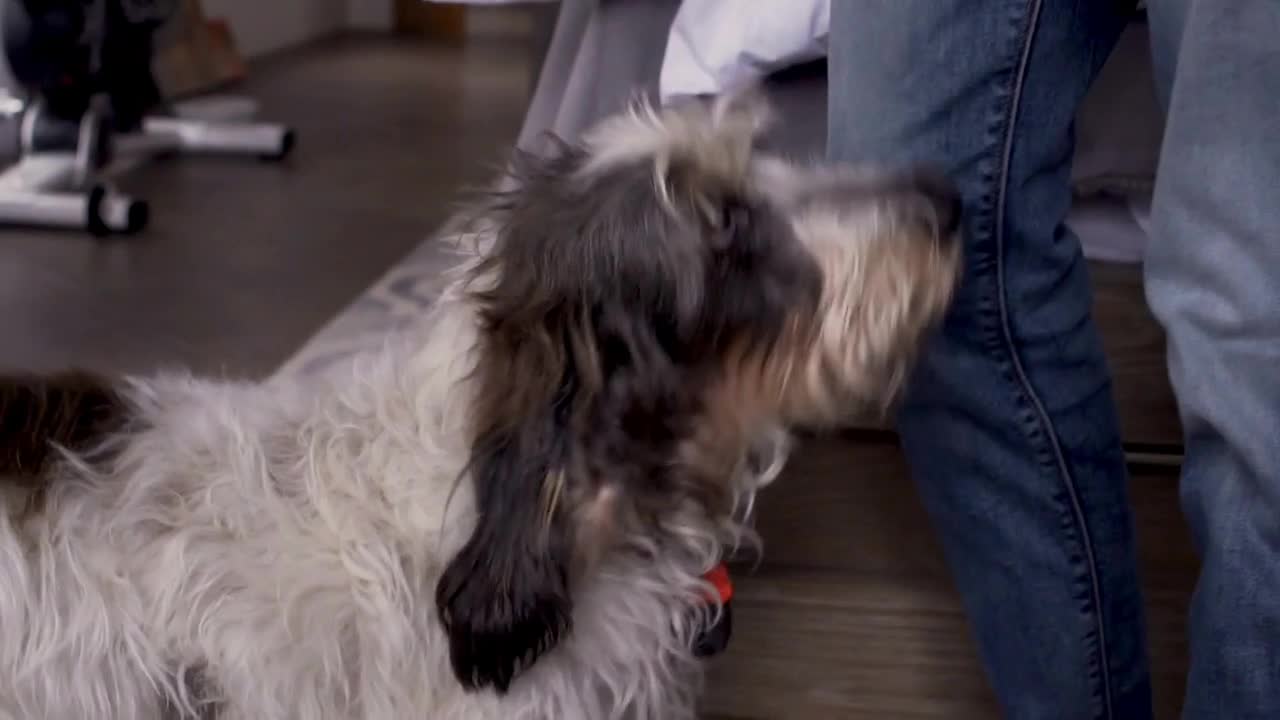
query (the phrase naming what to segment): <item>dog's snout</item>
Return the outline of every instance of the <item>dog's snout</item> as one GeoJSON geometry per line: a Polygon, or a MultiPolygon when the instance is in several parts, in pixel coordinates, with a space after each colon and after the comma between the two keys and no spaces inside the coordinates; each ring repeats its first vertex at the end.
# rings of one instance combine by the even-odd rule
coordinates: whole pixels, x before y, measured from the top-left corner
{"type": "Polygon", "coordinates": [[[948,239],[953,237],[959,229],[963,215],[962,197],[957,186],[943,174],[930,170],[921,170],[916,172],[913,178],[914,189],[926,199],[933,214],[933,219],[939,231],[939,239],[948,239]]]}

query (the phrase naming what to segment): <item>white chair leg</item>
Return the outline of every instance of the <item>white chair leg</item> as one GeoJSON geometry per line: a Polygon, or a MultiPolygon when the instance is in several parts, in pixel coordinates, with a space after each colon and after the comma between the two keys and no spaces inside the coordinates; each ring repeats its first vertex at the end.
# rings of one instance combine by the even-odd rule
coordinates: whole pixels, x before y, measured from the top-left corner
{"type": "Polygon", "coordinates": [[[180,151],[189,153],[252,156],[272,160],[282,160],[290,153],[294,143],[294,132],[283,125],[264,123],[210,122],[188,119],[164,117],[149,117],[144,120],[143,133],[149,135],[176,137],[180,151]]]}
{"type": "Polygon", "coordinates": [[[86,192],[38,192],[11,190],[0,191],[0,224],[86,231],[99,236],[136,233],[144,228],[149,218],[149,209],[145,202],[98,186],[86,192]]]}
{"type": "Polygon", "coordinates": [[[39,105],[23,117],[20,132],[21,158],[0,173],[0,225],[28,226],[86,231],[98,236],[140,232],[149,221],[149,208],[144,201],[118,193],[105,184],[109,178],[158,155],[173,153],[214,154],[281,160],[287,156],[294,145],[294,131],[282,125],[222,119],[214,120],[185,117],[153,117],[145,119],[141,132],[110,137],[101,136],[102,127],[97,115],[88,115],[77,125],[41,126],[43,116],[39,105]]]}

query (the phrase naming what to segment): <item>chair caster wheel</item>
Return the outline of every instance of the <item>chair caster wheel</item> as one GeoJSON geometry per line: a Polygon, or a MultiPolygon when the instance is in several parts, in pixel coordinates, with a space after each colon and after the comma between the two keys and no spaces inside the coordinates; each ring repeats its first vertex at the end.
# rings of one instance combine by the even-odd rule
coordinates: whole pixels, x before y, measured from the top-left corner
{"type": "Polygon", "coordinates": [[[264,162],[283,162],[292,152],[296,143],[296,132],[292,129],[288,129],[283,132],[278,149],[274,152],[259,156],[259,159],[264,162]]]}
{"type": "Polygon", "coordinates": [[[126,224],[123,232],[126,234],[136,234],[141,232],[149,225],[150,215],[150,210],[149,203],[144,200],[131,200],[126,213],[126,224]]]}
{"type": "Polygon", "coordinates": [[[145,201],[117,194],[102,186],[96,186],[90,191],[87,207],[88,212],[87,227],[90,233],[96,237],[105,237],[118,234],[131,235],[141,232],[149,223],[150,215],[149,204],[145,201]]]}

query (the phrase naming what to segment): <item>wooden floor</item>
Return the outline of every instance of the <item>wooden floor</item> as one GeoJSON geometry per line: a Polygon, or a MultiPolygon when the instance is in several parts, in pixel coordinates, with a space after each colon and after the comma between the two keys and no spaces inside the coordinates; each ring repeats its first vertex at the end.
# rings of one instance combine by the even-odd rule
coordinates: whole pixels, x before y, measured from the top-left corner
{"type": "MultiPolygon", "coordinates": [[[[975,647],[943,559],[942,550],[910,482],[900,450],[889,436],[818,438],[805,444],[783,476],[760,498],[758,528],[764,539],[764,560],[758,569],[739,568],[735,577],[735,633],[727,655],[717,660],[706,706],[713,720],[924,718],[972,720],[1000,717],[993,697],[978,664],[975,647]]],[[[1168,468],[1136,466],[1133,481],[1142,566],[1147,591],[1158,718],[1178,717],[1185,664],[1184,617],[1197,563],[1178,509],[1175,476],[1168,468]]]]}
{"type": "Polygon", "coordinates": [[[151,201],[153,226],[143,236],[102,242],[77,233],[0,229],[0,369],[55,369],[69,366],[132,372],[170,365],[235,376],[266,375],[385,270],[426,237],[452,208],[460,185],[484,181],[516,135],[529,93],[528,57],[501,45],[437,49],[419,42],[350,38],[325,42],[257,65],[242,91],[261,102],[263,117],[295,126],[300,140],[287,166],[203,158],[171,159],[142,168],[124,179],[123,186],[151,201]]]}

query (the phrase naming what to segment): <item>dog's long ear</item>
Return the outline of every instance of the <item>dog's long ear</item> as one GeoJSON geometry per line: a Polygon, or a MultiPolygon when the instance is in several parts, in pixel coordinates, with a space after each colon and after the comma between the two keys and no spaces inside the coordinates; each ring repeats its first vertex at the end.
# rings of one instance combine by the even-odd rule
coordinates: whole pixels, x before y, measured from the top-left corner
{"type": "Polygon", "coordinates": [[[443,624],[449,632],[451,664],[461,684],[473,690],[491,686],[504,693],[517,674],[558,641],[570,625],[569,566],[572,540],[569,526],[554,496],[563,486],[563,471],[549,462],[534,461],[550,449],[530,446],[546,441],[529,435],[494,435],[480,439],[473,472],[478,508],[477,526],[468,542],[447,566],[437,587],[437,602],[443,624]]]}
{"type": "Polygon", "coordinates": [[[571,630],[573,573],[593,565],[597,553],[618,535],[623,501],[627,511],[645,511],[634,490],[664,482],[666,468],[689,424],[691,397],[681,390],[682,375],[648,322],[630,310],[612,304],[568,321],[577,311],[566,310],[566,319],[544,317],[540,331],[524,330],[519,340],[505,331],[489,337],[490,347],[482,368],[484,405],[493,413],[473,443],[471,475],[478,509],[477,525],[468,542],[448,565],[437,588],[437,603],[450,639],[452,668],[464,686],[474,689],[489,687],[505,693],[514,679],[571,630]],[[539,393],[529,383],[547,383],[539,393]]]}
{"type": "Polygon", "coordinates": [[[560,494],[565,490],[567,468],[566,421],[557,397],[571,391],[572,373],[553,333],[529,325],[526,333],[503,323],[487,330],[477,380],[476,423],[469,468],[477,510],[476,526],[467,543],[448,564],[438,584],[436,600],[442,622],[449,633],[451,663],[460,683],[471,690],[490,686],[504,693],[516,675],[555,643],[570,626],[569,569],[573,539],[560,494]]]}
{"type": "Polygon", "coordinates": [[[693,323],[681,321],[699,287],[696,260],[684,261],[676,254],[690,243],[662,246],[662,223],[670,223],[653,191],[653,170],[642,167],[583,185],[575,178],[572,154],[541,160],[525,158],[517,189],[508,194],[498,214],[502,222],[486,261],[477,271],[473,297],[481,322],[469,476],[477,505],[477,524],[470,539],[448,565],[437,587],[437,607],[449,635],[452,667],[464,687],[506,690],[514,678],[571,630],[571,582],[611,530],[626,488],[640,483],[670,458],[676,405],[684,402],[677,367],[668,352],[693,323]],[[635,228],[654,228],[653,242],[636,242],[635,228]]]}
{"type": "Polygon", "coordinates": [[[482,264],[474,270],[469,294],[481,322],[467,476],[476,497],[476,525],[469,540],[447,565],[436,587],[437,610],[449,637],[451,665],[460,683],[467,689],[493,688],[504,693],[517,674],[558,641],[570,624],[569,574],[574,536],[564,507],[569,457],[567,445],[570,403],[593,372],[581,364],[590,362],[591,343],[584,318],[574,314],[554,273],[562,267],[543,267],[538,251],[556,218],[534,216],[538,209],[552,206],[536,195],[553,191],[554,161],[518,154],[508,188],[483,204],[483,219],[500,225],[482,264]]]}

